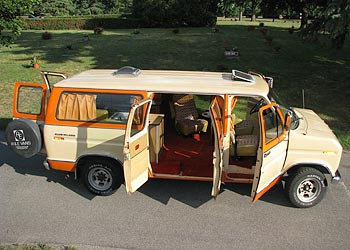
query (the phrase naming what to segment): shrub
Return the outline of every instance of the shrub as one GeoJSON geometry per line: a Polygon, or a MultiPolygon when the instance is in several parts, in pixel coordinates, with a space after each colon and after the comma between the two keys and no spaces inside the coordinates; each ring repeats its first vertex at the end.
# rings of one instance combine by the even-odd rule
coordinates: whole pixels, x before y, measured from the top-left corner
{"type": "Polygon", "coordinates": [[[141,34],[139,33],[141,32],[137,29],[136,29],[131,33],[135,35],[141,34]]]}
{"type": "Polygon", "coordinates": [[[293,34],[295,30],[294,26],[291,26],[288,30],[289,34],[293,34]]]}
{"type": "Polygon", "coordinates": [[[247,31],[249,32],[253,32],[255,30],[255,26],[247,26],[247,31]]]}
{"type": "Polygon", "coordinates": [[[42,35],[42,39],[44,40],[48,40],[52,39],[52,33],[51,33],[47,31],[45,31],[42,35]]]}
{"type": "Polygon", "coordinates": [[[102,27],[105,29],[114,29],[133,28],[146,27],[142,25],[139,19],[131,18],[126,18],[104,17],[95,17],[91,18],[81,17],[76,18],[66,17],[62,17],[60,18],[54,18],[32,19],[23,19],[26,25],[25,29],[36,30],[73,30],[88,29],[92,30],[96,27],[102,27]]]}
{"type": "Polygon", "coordinates": [[[265,40],[268,45],[271,45],[273,40],[273,37],[269,36],[265,36],[265,40]]]}
{"type": "Polygon", "coordinates": [[[102,28],[104,27],[95,27],[94,30],[94,34],[98,35],[102,34],[104,29],[102,28]]]}
{"type": "Polygon", "coordinates": [[[266,36],[268,31],[268,29],[267,28],[263,28],[259,30],[261,31],[259,32],[261,32],[263,36],[266,36]]]}

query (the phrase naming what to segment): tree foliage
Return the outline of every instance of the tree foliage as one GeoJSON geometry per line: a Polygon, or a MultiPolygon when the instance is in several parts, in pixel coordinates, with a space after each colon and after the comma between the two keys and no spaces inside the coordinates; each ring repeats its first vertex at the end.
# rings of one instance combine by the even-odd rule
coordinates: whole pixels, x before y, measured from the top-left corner
{"type": "Polygon", "coordinates": [[[332,46],[339,49],[343,47],[346,38],[349,34],[350,24],[350,0],[328,0],[325,5],[319,2],[319,4],[316,9],[317,11],[315,14],[314,20],[303,28],[301,33],[303,37],[309,39],[314,40],[318,39],[320,34],[328,36],[332,42],[332,46]]]}
{"type": "Polygon", "coordinates": [[[89,15],[112,14],[119,14],[122,7],[123,9],[128,8],[132,0],[42,0],[42,7],[40,10],[40,14],[47,16],[58,16],[81,15],[89,15]]]}
{"type": "Polygon", "coordinates": [[[243,14],[244,10],[249,9],[250,9],[251,4],[250,1],[240,0],[220,0],[218,6],[218,15],[226,17],[238,17],[241,22],[243,18],[243,14]]]}
{"type": "Polygon", "coordinates": [[[281,15],[285,15],[288,13],[288,9],[287,2],[284,0],[263,0],[260,6],[263,14],[264,14],[264,18],[265,17],[273,18],[273,20],[281,15]]]}
{"type": "Polygon", "coordinates": [[[19,16],[25,14],[29,14],[33,12],[33,7],[38,4],[39,4],[39,0],[1,0],[0,3],[0,45],[8,45],[13,42],[13,37],[19,35],[23,28],[23,20],[20,19],[19,16]],[[3,32],[6,31],[6,33],[3,32]]]}
{"type": "Polygon", "coordinates": [[[218,0],[190,0],[192,1],[184,0],[133,0],[133,15],[138,18],[142,19],[148,26],[155,27],[163,26],[164,27],[193,26],[197,26],[214,25],[216,21],[216,17],[218,0]]]}
{"type": "Polygon", "coordinates": [[[46,14],[46,15],[55,16],[64,16],[73,15],[76,8],[75,5],[72,0],[43,0],[42,5],[42,12],[46,14]]]}

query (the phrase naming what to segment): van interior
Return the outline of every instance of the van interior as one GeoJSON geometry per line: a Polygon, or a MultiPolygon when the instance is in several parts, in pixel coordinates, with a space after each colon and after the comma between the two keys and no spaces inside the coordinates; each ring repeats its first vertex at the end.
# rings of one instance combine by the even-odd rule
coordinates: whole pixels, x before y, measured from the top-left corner
{"type": "MultiPolygon", "coordinates": [[[[165,175],[176,179],[189,178],[198,178],[211,180],[213,176],[213,172],[214,132],[211,123],[211,119],[209,113],[209,106],[213,97],[212,96],[192,95],[155,94],[153,100],[150,117],[150,157],[151,165],[154,176],[160,176],[165,175]]],[[[231,139],[228,163],[228,170],[226,173],[226,179],[235,182],[251,183],[254,175],[254,169],[256,162],[257,149],[259,141],[259,126],[257,114],[249,115],[249,110],[256,104],[256,100],[249,100],[249,98],[244,97],[239,99],[235,104],[235,108],[232,114],[232,124],[230,134],[231,139]],[[243,143],[244,140],[246,144],[242,146],[238,143],[243,143]]]]}

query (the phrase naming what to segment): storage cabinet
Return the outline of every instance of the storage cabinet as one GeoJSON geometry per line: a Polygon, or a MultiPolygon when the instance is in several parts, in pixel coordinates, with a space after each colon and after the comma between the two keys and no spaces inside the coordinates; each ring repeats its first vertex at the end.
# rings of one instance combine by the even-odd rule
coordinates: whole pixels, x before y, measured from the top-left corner
{"type": "Polygon", "coordinates": [[[150,162],[158,163],[159,161],[159,156],[161,152],[164,140],[164,114],[150,114],[149,121],[149,142],[150,146],[149,150],[150,154],[150,162]]]}

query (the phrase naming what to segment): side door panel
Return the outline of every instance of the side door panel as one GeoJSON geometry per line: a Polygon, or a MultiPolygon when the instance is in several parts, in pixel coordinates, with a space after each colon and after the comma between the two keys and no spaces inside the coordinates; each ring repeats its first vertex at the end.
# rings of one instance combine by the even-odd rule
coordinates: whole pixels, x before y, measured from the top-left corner
{"type": "Polygon", "coordinates": [[[222,103],[223,99],[219,96],[216,96],[213,100],[210,106],[210,114],[212,123],[215,142],[214,145],[215,145],[213,161],[213,183],[211,195],[216,198],[220,191],[221,181],[223,166],[223,147],[224,131],[223,133],[224,127],[224,116],[223,111],[220,107],[220,102],[222,103]]]}
{"type": "Polygon", "coordinates": [[[132,105],[129,115],[125,133],[124,148],[123,152],[124,154],[124,171],[125,183],[126,189],[128,193],[133,193],[148,180],[148,169],[150,168],[149,153],[149,141],[148,130],[149,116],[151,105],[152,99],[144,99],[132,105]]]}
{"type": "Polygon", "coordinates": [[[260,157],[260,165],[256,166],[251,196],[255,202],[256,201],[281,179],[282,175],[281,171],[285,162],[288,144],[288,135],[286,130],[284,127],[284,119],[282,113],[276,104],[272,103],[263,107],[259,110],[260,130],[260,146],[258,157],[260,157]]]}

